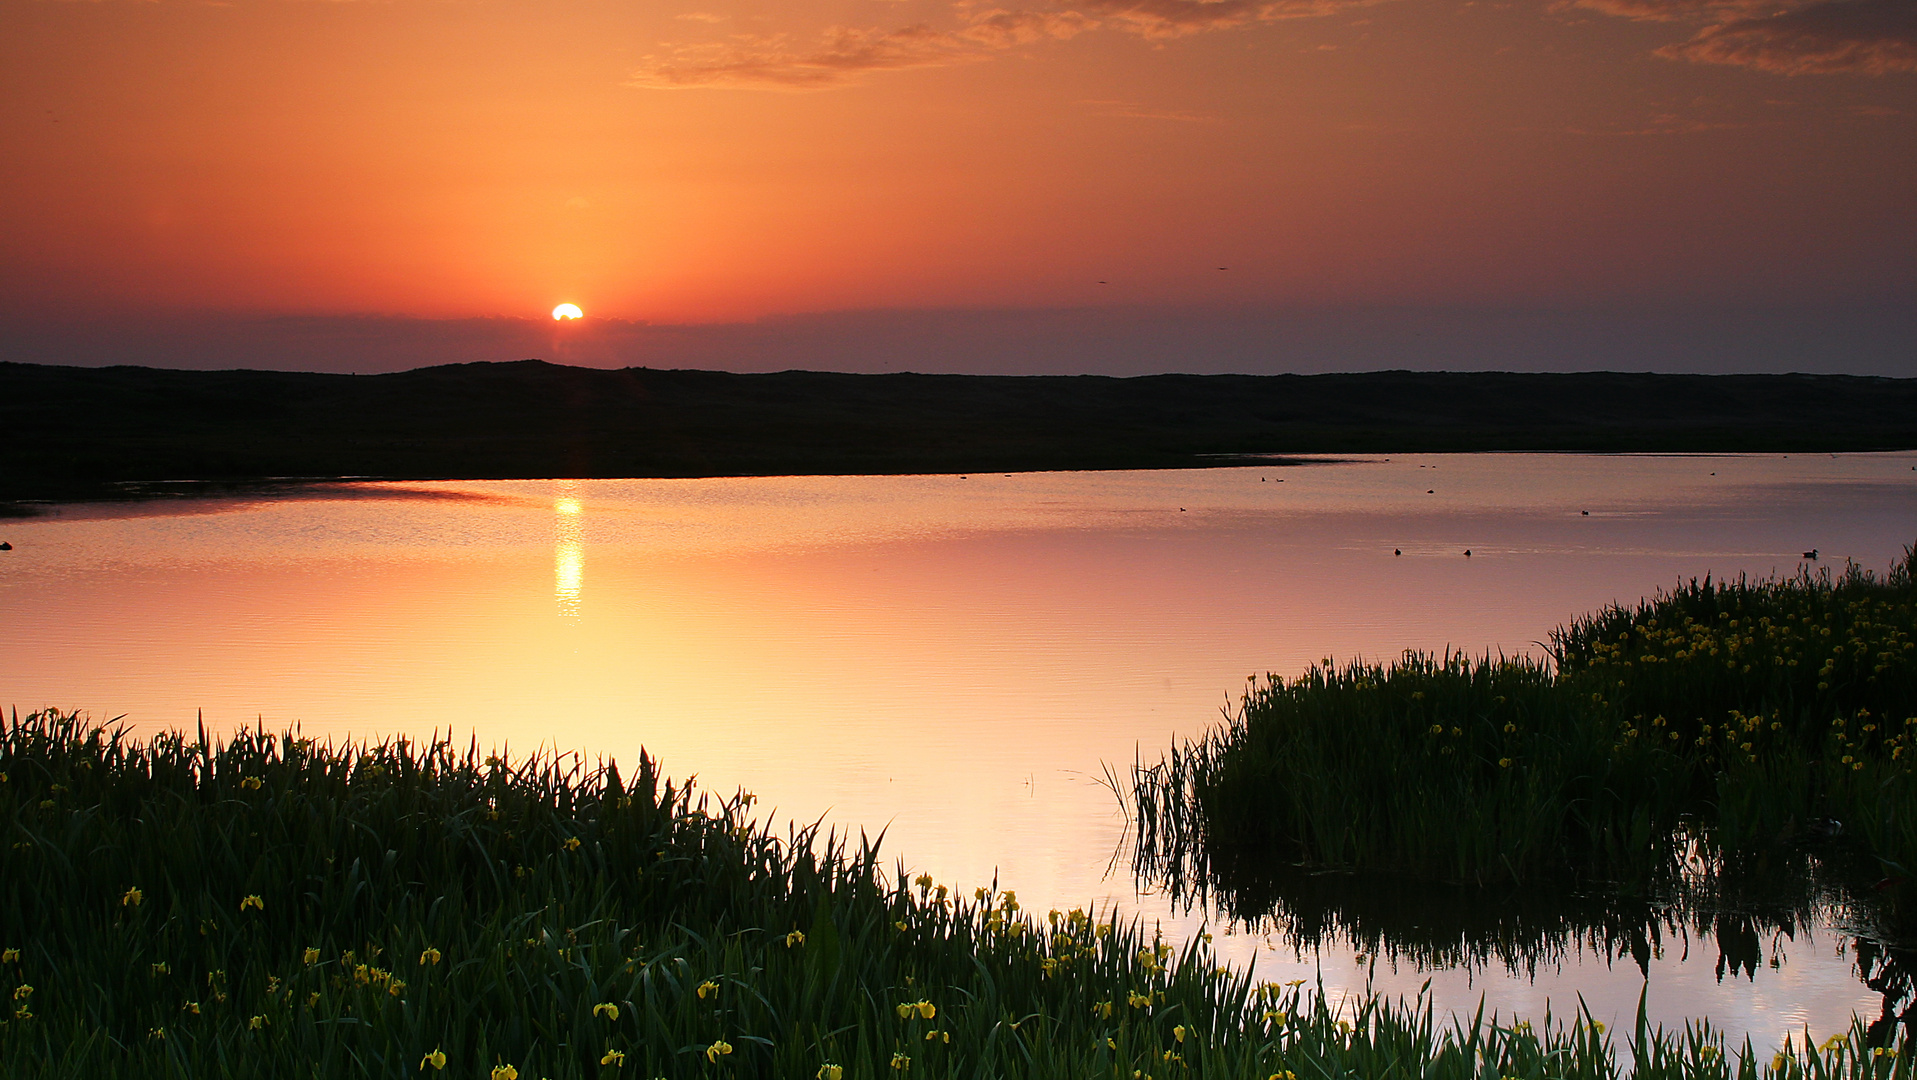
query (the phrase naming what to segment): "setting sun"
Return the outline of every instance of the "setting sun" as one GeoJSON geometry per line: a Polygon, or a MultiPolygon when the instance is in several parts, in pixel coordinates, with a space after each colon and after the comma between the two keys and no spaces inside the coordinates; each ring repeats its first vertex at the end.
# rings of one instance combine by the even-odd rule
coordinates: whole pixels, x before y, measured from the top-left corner
{"type": "Polygon", "coordinates": [[[578,306],[571,303],[562,303],[555,307],[551,313],[554,320],[575,320],[583,317],[583,310],[578,306]]]}

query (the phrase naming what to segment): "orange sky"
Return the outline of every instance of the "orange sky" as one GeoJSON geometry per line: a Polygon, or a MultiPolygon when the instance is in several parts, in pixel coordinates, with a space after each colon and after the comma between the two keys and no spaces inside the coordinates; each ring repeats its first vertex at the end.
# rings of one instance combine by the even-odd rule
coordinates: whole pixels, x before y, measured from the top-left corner
{"type": "Polygon", "coordinates": [[[0,0],[0,314],[170,312],[535,316],[568,299],[596,316],[674,324],[861,309],[1162,305],[1897,302],[1917,292],[1917,3],[1907,0],[1382,0],[1095,0],[1017,9],[924,0],[712,4],[709,0],[152,0],[0,0]]]}

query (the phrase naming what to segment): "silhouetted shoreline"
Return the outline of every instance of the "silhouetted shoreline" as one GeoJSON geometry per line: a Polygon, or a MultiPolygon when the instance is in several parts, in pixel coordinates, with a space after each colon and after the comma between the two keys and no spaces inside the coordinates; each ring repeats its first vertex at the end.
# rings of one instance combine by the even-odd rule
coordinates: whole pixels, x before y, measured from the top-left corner
{"type": "Polygon", "coordinates": [[[441,366],[383,375],[70,367],[0,362],[0,500],[74,500],[185,490],[321,479],[468,479],[946,473],[1213,467],[1271,461],[1272,455],[1486,451],[1579,452],[1850,452],[1917,448],[1917,379],[1818,375],[1666,375],[1615,373],[1381,372],[1324,375],[990,376],[569,368],[530,360],[441,366]]]}

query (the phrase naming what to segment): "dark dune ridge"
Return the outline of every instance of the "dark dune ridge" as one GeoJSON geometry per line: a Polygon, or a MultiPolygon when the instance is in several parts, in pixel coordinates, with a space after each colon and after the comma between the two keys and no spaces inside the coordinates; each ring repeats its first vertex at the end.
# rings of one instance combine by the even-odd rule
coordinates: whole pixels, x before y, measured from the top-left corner
{"type": "Polygon", "coordinates": [[[245,483],[275,478],[443,479],[901,473],[1188,467],[1244,463],[1261,455],[1435,451],[1790,452],[1906,449],[1917,445],[1917,379],[1818,375],[1666,375],[1611,373],[1382,372],[1320,375],[987,376],[570,368],[529,361],[439,366],[383,375],[71,367],[0,362],[0,499],[69,499],[145,490],[162,480],[245,483]]]}

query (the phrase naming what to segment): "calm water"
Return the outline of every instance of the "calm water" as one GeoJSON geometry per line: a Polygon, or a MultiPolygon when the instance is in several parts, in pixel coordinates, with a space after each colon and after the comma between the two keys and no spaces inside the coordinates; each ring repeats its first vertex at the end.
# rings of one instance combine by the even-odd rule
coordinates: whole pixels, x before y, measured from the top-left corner
{"type": "MultiPolygon", "coordinates": [[[[782,815],[884,831],[893,856],[965,890],[998,877],[1030,910],[1106,902],[1187,935],[1205,920],[1135,888],[1119,848],[1127,827],[1100,775],[1212,724],[1255,672],[1292,675],[1317,658],[1390,657],[1406,649],[1527,652],[1573,615],[1700,575],[1795,573],[1802,550],[1881,569],[1917,537],[1917,455],[1764,457],[1422,456],[1209,471],[888,477],[450,483],[338,486],[288,498],[65,507],[45,518],[0,523],[16,550],[0,554],[0,705],[79,708],[147,730],[205,719],[216,730],[252,723],[361,737],[446,730],[524,751],[539,745],[632,759],[641,745],[712,790],[751,789],[782,815]]],[[[1628,1018],[1643,990],[1655,1018],[1703,1016],[1764,1046],[1807,1024],[1820,1035],[1883,1004],[1859,979],[1853,941],[1821,910],[1813,927],[1741,929],[1721,978],[1724,935],[1671,926],[1641,973],[1636,962],[1569,930],[1513,972],[1501,961],[1420,963],[1470,948],[1375,955],[1376,941],[1329,932],[1304,945],[1279,922],[1211,926],[1225,952],[1271,978],[1322,978],[1331,993],[1372,985],[1413,994],[1428,977],[1441,1007],[1564,1014],[1582,994],[1598,1017],[1628,1018]]],[[[1439,920],[1425,934],[1471,936],[1439,920]]]]}

